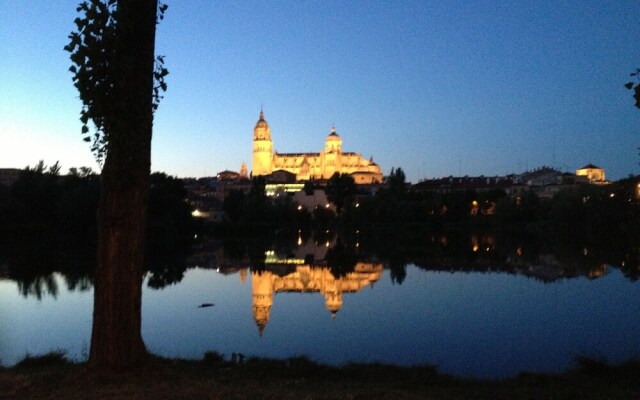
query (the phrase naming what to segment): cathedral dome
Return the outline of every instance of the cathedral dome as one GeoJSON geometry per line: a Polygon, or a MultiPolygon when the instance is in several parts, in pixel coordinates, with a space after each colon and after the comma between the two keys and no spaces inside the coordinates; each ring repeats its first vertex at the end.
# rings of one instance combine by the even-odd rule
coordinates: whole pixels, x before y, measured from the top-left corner
{"type": "Polygon", "coordinates": [[[341,141],[341,140],[340,136],[336,133],[336,131],[335,127],[333,127],[330,134],[328,135],[326,140],[329,141],[341,141]]]}
{"type": "Polygon", "coordinates": [[[269,129],[269,128],[268,124],[264,118],[264,114],[262,110],[260,113],[260,116],[258,121],[256,124],[255,129],[261,128],[264,129],[269,129]]]}
{"type": "Polygon", "coordinates": [[[336,132],[335,126],[333,127],[330,134],[327,137],[325,143],[325,153],[329,154],[332,153],[340,153],[342,148],[342,140],[336,132]]]}
{"type": "Polygon", "coordinates": [[[264,118],[264,114],[262,110],[261,110],[259,119],[254,129],[254,140],[271,140],[270,135],[270,129],[268,124],[264,118]]]}

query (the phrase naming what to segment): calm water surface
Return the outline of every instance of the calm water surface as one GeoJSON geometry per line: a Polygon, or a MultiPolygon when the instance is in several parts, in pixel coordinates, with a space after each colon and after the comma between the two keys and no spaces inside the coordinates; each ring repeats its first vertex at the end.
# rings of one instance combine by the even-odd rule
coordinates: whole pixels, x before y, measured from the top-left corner
{"type": "MultiPolygon", "coordinates": [[[[223,273],[215,269],[188,268],[181,282],[158,290],[144,287],[142,331],[148,349],[154,353],[171,357],[200,358],[205,351],[215,350],[229,356],[234,352],[252,356],[284,358],[303,354],[316,361],[337,365],[349,362],[383,362],[403,365],[436,364],[441,372],[480,377],[507,377],[522,371],[553,372],[566,370],[576,355],[601,356],[614,363],[640,354],[640,283],[628,279],[616,268],[605,266],[599,278],[575,277],[545,283],[540,279],[502,272],[446,272],[430,271],[408,264],[405,278],[400,285],[380,263],[359,263],[354,271],[336,280],[327,268],[288,267],[287,271],[252,272],[248,269],[236,268],[223,273]],[[203,303],[213,303],[213,307],[199,308],[203,303]]],[[[62,275],[54,274],[48,284],[49,290],[41,296],[23,296],[16,281],[0,279],[0,363],[11,366],[27,354],[38,354],[63,348],[71,358],[83,361],[88,353],[92,314],[92,288],[70,290],[62,275]]]]}

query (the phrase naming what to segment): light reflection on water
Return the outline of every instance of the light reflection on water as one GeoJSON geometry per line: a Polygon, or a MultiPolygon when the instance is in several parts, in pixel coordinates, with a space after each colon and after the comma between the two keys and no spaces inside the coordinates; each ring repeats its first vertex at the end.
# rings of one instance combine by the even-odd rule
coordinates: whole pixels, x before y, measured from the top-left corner
{"type": "MultiPolygon", "coordinates": [[[[143,287],[143,336],[150,351],[169,357],[200,358],[205,351],[215,350],[229,357],[232,352],[253,356],[281,358],[304,354],[317,361],[333,364],[377,361],[404,365],[437,364],[441,372],[483,377],[505,377],[524,371],[554,372],[566,369],[575,355],[603,356],[613,362],[640,355],[640,283],[627,280],[619,270],[610,267],[608,274],[593,280],[583,277],[558,280],[550,284],[520,275],[496,273],[425,271],[409,264],[403,285],[393,284],[389,270],[381,271],[379,277],[356,291],[342,293],[340,309],[333,319],[322,291],[275,291],[262,336],[254,312],[254,273],[237,270],[230,275],[199,268],[187,270],[181,283],[156,290],[143,287]],[[214,303],[212,307],[198,308],[202,303],[214,303]]],[[[9,366],[28,354],[37,354],[64,348],[72,358],[82,359],[87,355],[91,326],[92,290],[68,291],[61,276],[55,274],[59,289],[56,298],[46,294],[40,299],[22,297],[15,282],[0,279],[0,362],[9,366]]]]}

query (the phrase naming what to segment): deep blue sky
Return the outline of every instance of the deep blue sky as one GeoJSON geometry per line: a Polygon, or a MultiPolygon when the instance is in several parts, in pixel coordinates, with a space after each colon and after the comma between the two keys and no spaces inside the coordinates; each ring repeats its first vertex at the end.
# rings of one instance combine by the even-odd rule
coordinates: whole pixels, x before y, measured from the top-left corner
{"type": "MultiPolygon", "coordinates": [[[[639,173],[640,109],[634,108],[631,93],[623,87],[632,71],[640,65],[640,2],[636,1],[338,1],[248,1],[170,0],[167,14],[157,31],[157,53],[166,55],[169,89],[156,115],[153,148],[153,169],[182,177],[213,175],[224,169],[239,170],[242,160],[251,168],[252,132],[262,104],[278,152],[320,151],[333,124],[342,137],[344,149],[373,157],[387,175],[392,166],[402,166],[410,180],[453,175],[497,175],[548,165],[571,172],[589,162],[605,168],[611,180],[639,173]]],[[[63,49],[74,26],[76,0],[0,0],[0,167],[23,167],[44,159],[49,165],[59,159],[65,172],[69,167],[87,165],[97,168],[87,144],[81,141],[79,115],[81,105],[67,69],[71,62],[63,49]]]]}

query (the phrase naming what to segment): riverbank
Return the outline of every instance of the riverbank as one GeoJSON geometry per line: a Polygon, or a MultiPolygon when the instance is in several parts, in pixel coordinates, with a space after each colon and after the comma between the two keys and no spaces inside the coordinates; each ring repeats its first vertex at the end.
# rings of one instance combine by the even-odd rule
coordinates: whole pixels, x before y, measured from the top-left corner
{"type": "Polygon", "coordinates": [[[153,357],[137,370],[108,374],[92,372],[83,364],[68,362],[60,353],[26,360],[11,368],[0,369],[0,399],[423,399],[604,399],[640,399],[640,362],[632,361],[613,366],[601,361],[589,359],[579,360],[575,369],[559,375],[526,374],[500,381],[462,379],[440,374],[434,367],[421,367],[405,368],[373,364],[369,365],[350,365],[338,368],[317,364],[305,358],[295,358],[283,360],[248,359],[232,363],[215,353],[208,353],[203,360],[195,361],[165,359],[153,357]]]}

